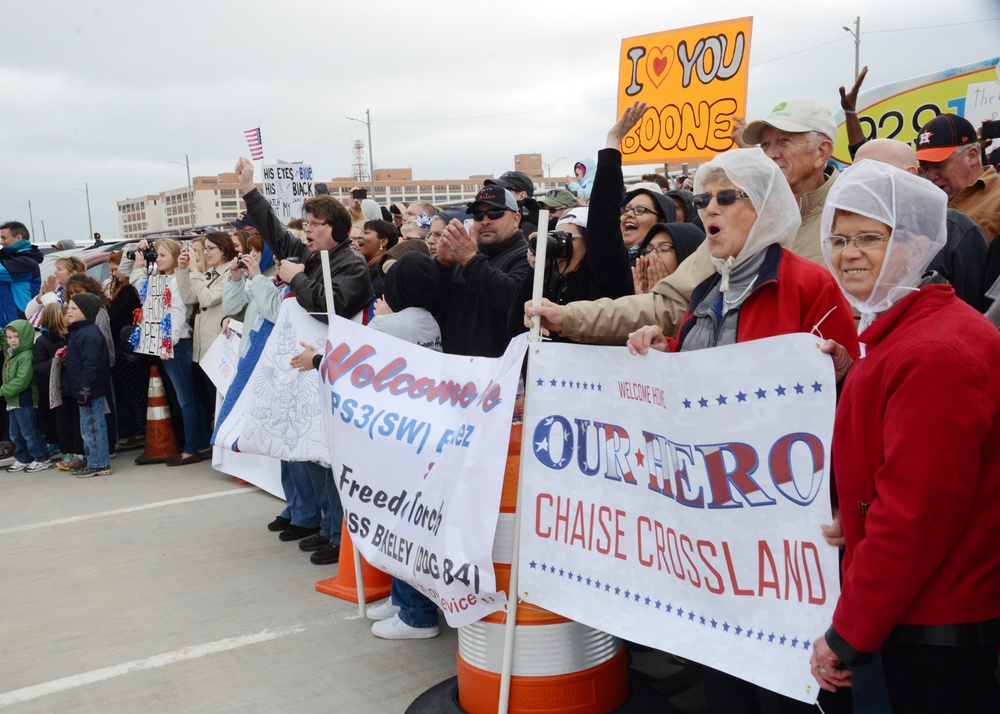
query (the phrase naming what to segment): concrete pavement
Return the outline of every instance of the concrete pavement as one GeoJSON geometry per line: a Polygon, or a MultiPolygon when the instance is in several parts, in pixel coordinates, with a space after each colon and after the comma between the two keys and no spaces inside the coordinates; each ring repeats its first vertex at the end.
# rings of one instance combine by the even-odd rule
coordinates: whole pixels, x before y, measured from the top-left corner
{"type": "Polygon", "coordinates": [[[170,712],[273,712],[278,710],[340,712],[402,712],[422,691],[455,674],[456,632],[442,624],[442,636],[432,640],[397,642],[379,640],[370,635],[370,622],[359,617],[356,605],[314,591],[315,581],[335,575],[337,566],[315,566],[295,543],[283,543],[265,526],[284,506],[280,500],[213,470],[208,463],[176,468],[131,463],[137,452],[126,452],[113,461],[114,475],[82,480],[54,469],[36,474],[0,474],[0,711],[21,714],[58,711],[119,713],[155,710],[170,712]]]}

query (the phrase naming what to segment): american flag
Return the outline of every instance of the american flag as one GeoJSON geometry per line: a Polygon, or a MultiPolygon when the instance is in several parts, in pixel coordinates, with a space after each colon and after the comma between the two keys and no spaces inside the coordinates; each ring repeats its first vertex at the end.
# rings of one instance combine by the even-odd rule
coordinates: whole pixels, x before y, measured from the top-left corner
{"type": "Polygon", "coordinates": [[[259,160],[263,159],[263,153],[260,128],[256,128],[247,130],[244,132],[253,160],[259,160]]]}

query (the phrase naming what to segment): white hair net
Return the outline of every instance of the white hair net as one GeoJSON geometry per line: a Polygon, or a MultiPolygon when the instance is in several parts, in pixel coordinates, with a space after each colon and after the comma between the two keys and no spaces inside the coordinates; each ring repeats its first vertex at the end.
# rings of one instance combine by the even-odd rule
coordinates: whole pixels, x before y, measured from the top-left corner
{"type": "Polygon", "coordinates": [[[863,331],[880,314],[918,287],[923,273],[946,242],[947,195],[931,182],[888,164],[870,160],[863,160],[846,169],[837,179],[828,196],[824,209],[821,227],[822,249],[824,258],[843,289],[840,277],[832,264],[832,254],[826,239],[833,235],[837,210],[872,218],[889,226],[892,231],[873,290],[867,299],[861,300],[844,291],[848,301],[862,314],[859,331],[863,331]]]}
{"type": "Polygon", "coordinates": [[[777,165],[759,148],[730,150],[717,156],[710,162],[699,167],[694,180],[695,193],[702,193],[706,183],[718,178],[720,173],[735,186],[747,193],[758,216],[750,230],[745,243],[738,255],[724,259],[711,258],[723,278],[719,289],[724,293],[728,292],[729,273],[769,246],[776,243],[784,247],[791,245],[801,225],[801,218],[798,205],[786,180],[777,165]]]}

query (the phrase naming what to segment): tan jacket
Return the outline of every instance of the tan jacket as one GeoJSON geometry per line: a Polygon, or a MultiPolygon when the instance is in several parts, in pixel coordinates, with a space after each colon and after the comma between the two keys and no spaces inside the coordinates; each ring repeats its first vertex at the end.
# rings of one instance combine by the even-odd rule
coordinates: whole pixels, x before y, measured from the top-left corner
{"type": "MultiPolygon", "coordinates": [[[[562,336],[581,343],[622,345],[628,340],[628,334],[645,325],[659,325],[666,334],[676,336],[687,310],[692,292],[702,282],[715,272],[706,241],[670,275],[658,282],[649,293],[618,298],[575,302],[564,306],[562,336]]],[[[800,201],[801,226],[789,250],[802,257],[825,266],[820,245],[820,227],[823,208],[830,189],[838,175],[836,169],[820,188],[805,194],[800,201]]]]}
{"type": "Polygon", "coordinates": [[[222,307],[222,297],[224,285],[229,276],[228,264],[204,273],[177,268],[174,274],[177,280],[178,289],[184,302],[194,306],[193,361],[199,362],[221,331],[221,320],[226,317],[222,307]]]}
{"type": "Polygon", "coordinates": [[[1000,233],[1000,177],[993,166],[988,166],[980,177],[971,185],[961,192],[949,203],[949,207],[964,213],[974,220],[983,230],[988,241],[993,242],[1000,233]]]}

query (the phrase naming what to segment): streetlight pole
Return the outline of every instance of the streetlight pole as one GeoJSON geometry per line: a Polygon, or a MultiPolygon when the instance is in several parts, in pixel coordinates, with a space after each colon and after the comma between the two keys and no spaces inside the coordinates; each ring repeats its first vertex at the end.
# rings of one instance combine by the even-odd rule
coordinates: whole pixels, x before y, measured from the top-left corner
{"type": "Polygon", "coordinates": [[[362,120],[350,117],[345,117],[349,120],[353,120],[366,125],[368,138],[369,160],[370,181],[371,193],[371,197],[374,198],[375,186],[373,158],[373,151],[371,133],[371,127],[370,110],[366,108],[366,120],[362,121],[362,120]]]}
{"type": "Polygon", "coordinates": [[[29,218],[31,226],[31,235],[35,237],[35,226],[33,216],[31,202],[29,198],[26,204],[17,204],[20,205],[25,205],[29,210],[29,218]]]}
{"type": "Polygon", "coordinates": [[[554,165],[559,161],[564,159],[566,157],[560,157],[550,163],[542,162],[546,169],[546,177],[551,179],[551,170],[554,165]]]}
{"type": "Polygon", "coordinates": [[[860,72],[860,16],[856,16],[855,30],[852,31],[849,27],[845,26],[842,28],[853,36],[855,41],[855,81],[858,77],[860,72]]]}
{"type": "Polygon", "coordinates": [[[193,187],[191,179],[190,166],[188,154],[185,154],[185,161],[183,164],[180,162],[168,160],[168,163],[172,163],[185,166],[187,173],[188,194],[189,202],[188,200],[190,230],[193,232],[196,225],[195,218],[195,204],[193,191],[193,187]]]}
{"type": "Polygon", "coordinates": [[[92,225],[91,210],[90,202],[89,197],[89,185],[85,182],[85,191],[87,204],[88,218],[88,223],[89,231],[88,240],[93,240],[93,236],[94,234],[92,225]]]}
{"type": "Polygon", "coordinates": [[[45,229],[45,219],[41,219],[40,221],[42,226],[43,234],[43,242],[47,242],[47,235],[45,229]]]}

